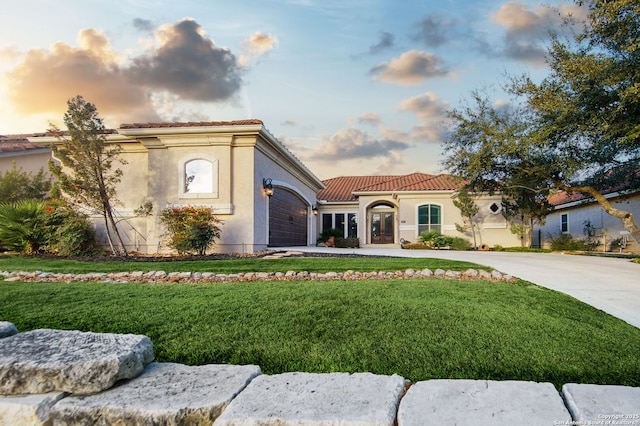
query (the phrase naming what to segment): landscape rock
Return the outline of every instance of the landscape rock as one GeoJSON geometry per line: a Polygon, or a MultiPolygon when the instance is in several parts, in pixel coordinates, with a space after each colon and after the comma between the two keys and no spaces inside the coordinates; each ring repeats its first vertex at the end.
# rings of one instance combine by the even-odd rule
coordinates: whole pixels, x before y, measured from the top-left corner
{"type": "Polygon", "coordinates": [[[571,424],[571,417],[555,387],[549,383],[519,382],[511,381],[457,380],[429,380],[414,384],[408,391],[402,400],[398,412],[398,426],[422,426],[427,424],[440,425],[490,425],[494,426],[509,425],[532,426],[562,424],[571,424]]]}
{"type": "Polygon", "coordinates": [[[135,378],[142,372],[145,366],[153,360],[153,348],[148,336],[125,334],[104,334],[88,332],[40,329],[21,333],[3,339],[0,348],[0,395],[29,394],[38,394],[59,391],[81,394],[91,394],[110,388],[117,380],[135,378]]]}
{"type": "Polygon", "coordinates": [[[310,373],[286,373],[272,376],[262,375],[253,380],[244,391],[239,394],[216,421],[216,426],[227,426],[243,424],[278,425],[365,425],[393,425],[396,417],[397,407],[404,390],[404,379],[397,375],[383,376],[366,373],[349,374],[345,373],[316,374],[310,373]]]}
{"type": "Polygon", "coordinates": [[[0,321],[0,338],[3,338],[8,337],[14,335],[18,333],[18,329],[16,327],[13,323],[4,321],[0,321]]]}
{"type": "Polygon", "coordinates": [[[570,383],[563,386],[562,395],[573,418],[577,422],[596,424],[602,422],[601,424],[619,424],[640,425],[640,388],[612,385],[575,384],[570,383]]]}
{"type": "Polygon", "coordinates": [[[66,395],[64,392],[53,392],[53,393],[29,395],[0,396],[0,425],[12,425],[47,426],[51,424],[50,417],[50,411],[53,406],[66,395]]]}
{"type": "Polygon", "coordinates": [[[100,424],[111,425],[127,424],[146,425],[211,425],[231,401],[237,395],[261,372],[259,366],[216,365],[189,366],[171,363],[151,363],[146,367],[143,374],[114,388],[95,395],[80,397],[71,396],[61,401],[52,408],[51,417],[56,426],[84,424],[95,424],[96,419],[100,419],[100,424]]]}

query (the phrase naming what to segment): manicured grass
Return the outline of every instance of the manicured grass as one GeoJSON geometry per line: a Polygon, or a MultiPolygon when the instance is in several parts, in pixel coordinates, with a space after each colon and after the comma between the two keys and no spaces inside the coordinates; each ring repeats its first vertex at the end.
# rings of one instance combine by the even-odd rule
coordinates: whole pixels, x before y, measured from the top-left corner
{"type": "Polygon", "coordinates": [[[22,331],[38,328],[75,329],[88,331],[145,334],[153,341],[157,360],[190,364],[223,363],[260,365],[266,374],[290,371],[395,373],[413,381],[440,378],[549,381],[558,386],[570,382],[640,386],[640,330],[565,295],[521,281],[515,284],[435,279],[411,279],[407,280],[297,282],[291,281],[202,284],[156,284],[32,283],[0,282],[0,319],[13,322],[22,331]]]}
{"type": "Polygon", "coordinates": [[[207,260],[128,261],[86,261],[5,255],[0,257],[0,270],[16,271],[14,270],[33,271],[39,270],[49,272],[72,273],[144,271],[161,270],[168,272],[211,272],[224,274],[248,272],[285,272],[291,270],[323,273],[331,271],[342,272],[349,270],[362,271],[387,271],[404,270],[408,268],[419,269],[427,268],[462,271],[470,268],[483,269],[492,269],[472,263],[439,259],[417,258],[363,257],[357,258],[331,257],[300,258],[290,257],[278,259],[246,258],[207,260]]]}

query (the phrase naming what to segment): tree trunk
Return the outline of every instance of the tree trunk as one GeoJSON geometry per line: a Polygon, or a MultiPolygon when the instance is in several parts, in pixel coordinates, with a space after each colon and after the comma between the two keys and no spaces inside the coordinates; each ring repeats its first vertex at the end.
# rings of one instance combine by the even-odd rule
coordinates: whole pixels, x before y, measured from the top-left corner
{"type": "Polygon", "coordinates": [[[608,214],[621,220],[624,227],[639,244],[640,242],[640,227],[637,226],[634,220],[633,213],[615,208],[607,198],[604,195],[594,188],[590,186],[579,186],[577,187],[573,187],[567,188],[573,191],[577,191],[591,195],[601,206],[608,214]]]}
{"type": "Polygon", "coordinates": [[[105,228],[105,231],[107,239],[109,245],[113,255],[116,255],[116,250],[113,244],[113,243],[109,227],[109,223],[107,217],[106,211],[103,211],[103,216],[105,228]]]}
{"type": "Polygon", "coordinates": [[[112,208],[108,202],[104,204],[105,211],[107,215],[112,228],[117,239],[118,247],[117,253],[114,252],[114,254],[121,255],[127,258],[128,254],[127,251],[118,229],[114,218],[112,208]]]}

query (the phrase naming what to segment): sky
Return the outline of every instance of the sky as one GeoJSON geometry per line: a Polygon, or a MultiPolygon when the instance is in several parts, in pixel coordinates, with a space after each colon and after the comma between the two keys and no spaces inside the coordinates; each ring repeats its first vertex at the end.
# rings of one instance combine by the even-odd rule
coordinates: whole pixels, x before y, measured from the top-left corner
{"type": "Polygon", "coordinates": [[[449,122],[447,111],[465,106],[473,90],[487,92],[497,104],[511,102],[501,89],[510,76],[528,75],[537,82],[548,74],[545,57],[550,31],[565,32],[562,16],[584,17],[585,12],[572,1],[420,0],[240,0],[20,0],[4,5],[0,18],[0,135],[44,132],[51,122],[61,128],[67,100],[78,95],[95,104],[108,129],[127,123],[181,121],[216,121],[257,119],[320,179],[351,175],[380,175],[443,172],[441,140],[449,122]]]}

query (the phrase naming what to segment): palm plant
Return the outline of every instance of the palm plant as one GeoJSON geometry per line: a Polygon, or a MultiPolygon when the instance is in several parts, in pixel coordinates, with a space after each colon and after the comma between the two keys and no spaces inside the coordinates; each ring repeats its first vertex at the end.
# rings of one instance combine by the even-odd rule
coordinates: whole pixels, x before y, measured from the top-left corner
{"type": "Polygon", "coordinates": [[[35,200],[23,200],[13,203],[6,203],[0,204],[0,243],[5,247],[10,250],[29,253],[38,253],[47,240],[47,234],[44,214],[45,206],[43,202],[35,200]]]}

